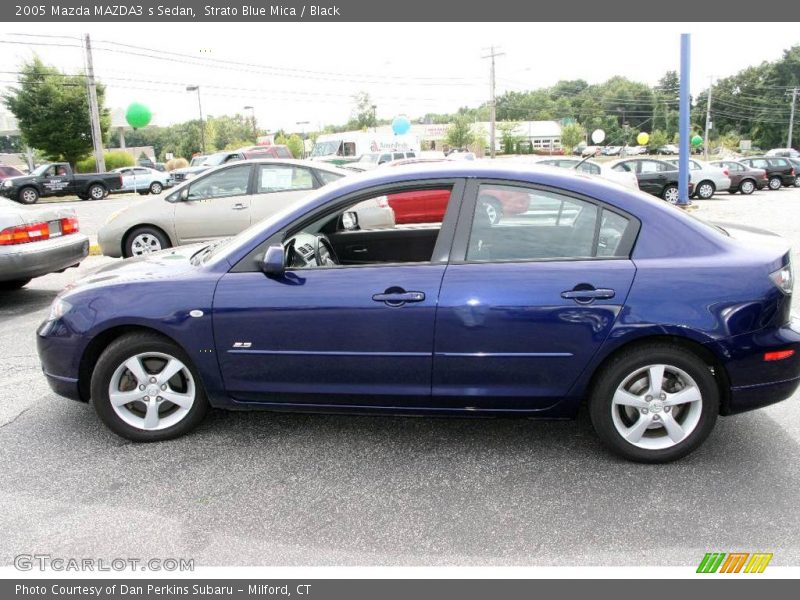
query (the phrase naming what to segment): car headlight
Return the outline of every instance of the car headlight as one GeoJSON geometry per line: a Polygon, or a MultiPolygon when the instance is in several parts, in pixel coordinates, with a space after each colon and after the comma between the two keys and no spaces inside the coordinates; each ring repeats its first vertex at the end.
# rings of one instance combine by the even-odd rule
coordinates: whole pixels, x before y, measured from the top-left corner
{"type": "Polygon", "coordinates": [[[791,262],[780,269],[777,270],[770,274],[770,277],[774,284],[783,292],[788,295],[792,293],[793,287],[793,276],[791,262]]]}
{"type": "Polygon", "coordinates": [[[3,181],[2,186],[2,187],[7,188],[12,187],[13,183],[12,181],[7,179],[8,180],[3,181]]]}
{"type": "Polygon", "coordinates": [[[70,303],[62,298],[57,297],[51,305],[50,310],[47,321],[54,321],[59,319],[63,317],[72,307],[70,303]]]}

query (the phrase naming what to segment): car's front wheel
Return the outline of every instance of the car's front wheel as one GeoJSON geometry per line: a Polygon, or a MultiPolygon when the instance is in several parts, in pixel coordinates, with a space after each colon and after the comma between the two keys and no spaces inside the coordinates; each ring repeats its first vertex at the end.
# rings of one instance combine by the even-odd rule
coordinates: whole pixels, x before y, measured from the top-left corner
{"type": "Polygon", "coordinates": [[[592,423],[602,442],[618,454],[630,460],[651,463],[662,463],[682,458],[700,446],[713,429],[719,410],[719,393],[717,383],[707,364],[694,354],[677,345],[658,343],[624,351],[609,363],[597,380],[591,393],[589,406],[592,423]]]}
{"type": "Polygon", "coordinates": [[[132,232],[126,237],[126,241],[123,248],[125,257],[139,256],[159,251],[171,247],[171,243],[164,233],[152,227],[140,227],[132,232]]]}
{"type": "Polygon", "coordinates": [[[715,192],[715,187],[713,183],[709,181],[704,181],[697,185],[696,192],[696,196],[702,199],[706,200],[712,198],[715,192]]]}
{"type": "Polygon", "coordinates": [[[97,362],[91,381],[91,401],[99,417],[116,434],[136,442],[160,441],[177,437],[189,432],[201,422],[207,412],[208,404],[197,373],[182,349],[170,341],[154,334],[136,333],[121,337],[108,346],[97,362]]]}
{"type": "Polygon", "coordinates": [[[150,186],[149,187],[149,192],[155,195],[159,194],[163,191],[163,187],[161,183],[156,181],[157,182],[152,182],[150,186]]]}

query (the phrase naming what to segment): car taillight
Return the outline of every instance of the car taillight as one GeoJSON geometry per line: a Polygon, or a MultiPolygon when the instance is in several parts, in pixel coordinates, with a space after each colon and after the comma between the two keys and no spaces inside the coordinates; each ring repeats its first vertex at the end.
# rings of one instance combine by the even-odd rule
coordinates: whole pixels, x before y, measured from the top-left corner
{"type": "Polygon", "coordinates": [[[62,234],[65,235],[79,232],[79,225],[77,217],[69,217],[61,219],[61,226],[62,234]]]}
{"type": "Polygon", "coordinates": [[[795,354],[795,350],[791,349],[784,350],[767,352],[763,356],[763,361],[776,361],[785,359],[789,358],[795,354]]]}
{"type": "Polygon", "coordinates": [[[49,238],[49,228],[47,223],[43,222],[20,226],[10,227],[0,231],[0,246],[16,245],[36,241],[45,240],[49,238]]]}
{"type": "Polygon", "coordinates": [[[796,174],[795,170],[793,167],[791,170],[791,176],[795,176],[796,174]]]}
{"type": "Polygon", "coordinates": [[[787,295],[792,293],[793,283],[793,276],[791,264],[787,264],[781,268],[771,273],[770,274],[770,278],[777,287],[787,295]]]}
{"type": "Polygon", "coordinates": [[[724,170],[723,168],[723,173],[725,176],[729,176],[729,171],[726,167],[724,170]]]}

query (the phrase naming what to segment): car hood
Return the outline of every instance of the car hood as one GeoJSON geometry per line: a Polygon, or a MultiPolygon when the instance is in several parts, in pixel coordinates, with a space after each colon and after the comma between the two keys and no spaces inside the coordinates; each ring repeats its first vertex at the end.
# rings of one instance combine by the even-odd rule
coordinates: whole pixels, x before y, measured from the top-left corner
{"type": "Polygon", "coordinates": [[[199,165],[191,167],[192,166],[175,169],[169,173],[173,174],[184,174],[197,173],[205,171],[214,168],[210,165],[199,165]]]}
{"type": "Polygon", "coordinates": [[[121,260],[97,269],[65,288],[65,294],[77,291],[142,280],[172,278],[197,269],[191,262],[191,257],[208,244],[200,243],[165,250],[147,255],[121,260]]]}

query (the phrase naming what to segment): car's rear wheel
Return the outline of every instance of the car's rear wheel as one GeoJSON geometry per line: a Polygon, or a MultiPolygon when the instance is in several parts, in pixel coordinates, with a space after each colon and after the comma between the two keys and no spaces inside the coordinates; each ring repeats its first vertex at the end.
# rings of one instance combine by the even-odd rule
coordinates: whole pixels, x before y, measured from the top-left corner
{"type": "Polygon", "coordinates": [[[134,256],[138,256],[153,253],[171,247],[171,243],[165,234],[159,230],[151,227],[141,227],[136,229],[127,236],[124,246],[124,254],[126,258],[134,256]]]}
{"type": "Polygon", "coordinates": [[[746,179],[740,183],[739,190],[743,195],[749,195],[753,193],[756,189],[756,185],[754,181],[750,179],[746,179]]]}
{"type": "Polygon", "coordinates": [[[106,195],[106,188],[99,184],[92,184],[87,191],[89,197],[93,200],[99,200],[103,199],[106,195]]]}
{"type": "Polygon", "coordinates": [[[160,194],[163,190],[163,185],[159,182],[152,182],[149,188],[149,192],[156,195],[160,194]]]}
{"type": "Polygon", "coordinates": [[[619,455],[638,462],[661,463],[682,458],[700,446],[713,429],[719,410],[719,393],[717,383],[708,366],[699,357],[677,345],[660,343],[640,347],[621,353],[606,366],[592,389],[589,406],[592,423],[602,442],[619,455]]]}
{"type": "Polygon", "coordinates": [[[478,201],[488,217],[490,224],[495,225],[503,218],[503,209],[501,203],[489,196],[481,196],[478,201]]]}
{"type": "Polygon", "coordinates": [[[5,291],[16,290],[21,288],[28,284],[31,280],[31,278],[25,278],[23,279],[19,279],[7,281],[0,281],[0,291],[5,291]]]}
{"type": "Polygon", "coordinates": [[[704,200],[712,198],[715,192],[715,187],[713,183],[709,181],[703,181],[698,184],[696,191],[696,196],[704,200]]]}
{"type": "Polygon", "coordinates": [[[677,204],[679,199],[679,191],[677,186],[673,185],[670,185],[665,187],[662,193],[662,198],[667,202],[671,204],[677,204]]]}
{"type": "Polygon", "coordinates": [[[34,204],[38,201],[39,197],[39,193],[35,188],[31,187],[24,187],[19,191],[18,195],[18,199],[21,203],[26,204],[34,204]]]}
{"type": "Polygon", "coordinates": [[[769,179],[768,186],[770,190],[779,190],[782,186],[782,179],[778,176],[774,176],[769,179]]]}
{"type": "Polygon", "coordinates": [[[113,431],[123,437],[138,442],[159,441],[174,438],[189,432],[201,422],[207,411],[208,403],[198,376],[187,355],[174,343],[159,336],[146,333],[137,333],[121,337],[108,346],[98,359],[91,381],[91,401],[99,417],[113,431]]]}

